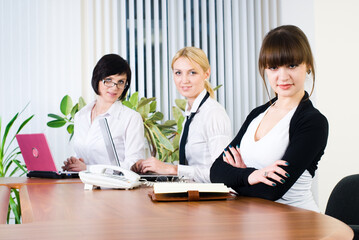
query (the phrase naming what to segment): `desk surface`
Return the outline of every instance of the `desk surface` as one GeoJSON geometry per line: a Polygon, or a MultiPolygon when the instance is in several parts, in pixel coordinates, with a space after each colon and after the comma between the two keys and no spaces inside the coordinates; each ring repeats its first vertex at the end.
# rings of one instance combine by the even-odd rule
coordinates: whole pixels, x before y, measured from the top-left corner
{"type": "MultiPolygon", "coordinates": [[[[147,195],[151,188],[142,188],[131,190],[99,190],[87,191],[83,190],[83,184],[76,184],[72,180],[65,184],[37,184],[33,183],[27,184],[25,180],[20,187],[21,201],[24,223],[20,225],[0,225],[0,239],[25,239],[31,237],[38,239],[133,239],[272,239],[352,239],[353,235],[352,231],[347,225],[329,216],[261,199],[242,197],[232,200],[192,202],[152,202],[147,195]]],[[[52,180],[47,183],[57,183],[52,180]]]]}

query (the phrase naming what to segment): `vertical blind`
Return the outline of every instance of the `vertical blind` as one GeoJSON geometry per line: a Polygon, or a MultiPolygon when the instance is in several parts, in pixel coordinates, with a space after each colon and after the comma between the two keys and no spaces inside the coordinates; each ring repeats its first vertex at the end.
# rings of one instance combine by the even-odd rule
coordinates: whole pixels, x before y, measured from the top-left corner
{"type": "Polygon", "coordinates": [[[150,0],[121,0],[117,3],[122,6],[118,11],[118,15],[121,19],[118,25],[119,36],[123,36],[119,46],[122,56],[126,57],[130,64],[133,72],[133,83],[131,87],[131,93],[138,91],[140,96],[157,98],[159,110],[163,112],[166,119],[171,118],[171,108],[176,98],[181,98],[176,89],[172,79],[171,62],[172,58],[179,49],[186,46],[195,46],[203,49],[209,59],[211,67],[211,74],[210,81],[213,87],[223,85],[216,93],[217,99],[226,109],[233,124],[233,133],[237,132],[250,110],[263,103],[268,99],[264,90],[257,68],[258,55],[263,36],[272,28],[278,25],[277,14],[278,4],[276,0],[150,0]]]}

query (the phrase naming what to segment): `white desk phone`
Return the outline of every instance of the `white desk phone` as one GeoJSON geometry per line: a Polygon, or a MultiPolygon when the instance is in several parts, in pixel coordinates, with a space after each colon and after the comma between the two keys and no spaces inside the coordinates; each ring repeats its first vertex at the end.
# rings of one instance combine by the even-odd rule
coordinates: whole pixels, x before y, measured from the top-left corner
{"type": "Polygon", "coordinates": [[[115,188],[120,189],[131,189],[140,186],[141,182],[139,181],[140,177],[139,175],[129,170],[124,169],[118,166],[104,165],[90,165],[87,170],[79,172],[79,176],[81,180],[85,185],[84,190],[91,190],[95,187],[115,188]]]}

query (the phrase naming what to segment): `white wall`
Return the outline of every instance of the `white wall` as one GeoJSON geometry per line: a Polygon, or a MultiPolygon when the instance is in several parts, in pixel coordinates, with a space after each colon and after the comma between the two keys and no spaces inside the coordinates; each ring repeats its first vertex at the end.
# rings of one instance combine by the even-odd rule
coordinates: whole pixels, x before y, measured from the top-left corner
{"type": "Polygon", "coordinates": [[[358,68],[359,44],[359,30],[358,26],[359,20],[359,2],[355,0],[344,0],[340,1],[332,0],[317,0],[315,3],[315,32],[316,44],[318,77],[317,92],[317,105],[329,120],[329,140],[325,155],[319,166],[319,192],[321,209],[324,210],[328,198],[333,188],[338,181],[345,176],[359,173],[358,154],[357,152],[359,143],[358,137],[359,133],[358,121],[359,119],[358,95],[359,85],[358,68]]]}
{"type": "Polygon", "coordinates": [[[359,49],[359,31],[357,25],[359,21],[359,2],[355,0],[345,0],[341,1],[331,0],[304,0],[300,1],[292,0],[281,0],[280,24],[294,24],[300,27],[307,35],[313,49],[316,65],[316,83],[314,99],[315,105],[327,118],[329,122],[329,135],[328,144],[324,155],[319,163],[317,174],[317,186],[315,186],[320,210],[324,212],[331,192],[338,181],[348,175],[359,173],[359,167],[357,154],[359,129],[357,122],[359,118],[359,108],[355,105],[358,101],[359,78],[357,73],[359,49]]]}

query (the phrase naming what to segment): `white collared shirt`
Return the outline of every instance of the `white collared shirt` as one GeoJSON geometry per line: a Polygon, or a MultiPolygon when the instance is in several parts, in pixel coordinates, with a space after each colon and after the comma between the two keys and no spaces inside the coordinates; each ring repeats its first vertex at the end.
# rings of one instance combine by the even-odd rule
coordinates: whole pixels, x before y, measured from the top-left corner
{"type": "MultiPolygon", "coordinates": [[[[188,162],[188,165],[178,165],[178,176],[187,178],[199,182],[210,182],[209,173],[211,165],[215,160],[223,151],[226,146],[230,143],[231,137],[231,127],[230,120],[224,108],[214,99],[210,97],[204,102],[202,106],[198,109],[199,104],[206,95],[207,91],[203,90],[193,103],[191,111],[187,111],[188,107],[188,103],[187,102],[185,116],[189,116],[193,112],[198,111],[190,123],[187,141],[185,148],[186,158],[188,162]]],[[[184,127],[185,122],[184,120],[183,125],[184,127]]]]}
{"type": "Polygon", "coordinates": [[[121,165],[121,167],[128,169],[136,162],[141,159],[144,159],[144,146],[145,142],[144,137],[144,128],[141,115],[137,112],[125,106],[119,101],[114,102],[107,112],[96,117],[91,125],[91,112],[96,101],[94,101],[87,105],[76,114],[74,120],[75,124],[74,129],[73,144],[76,155],[76,157],[84,159],[86,165],[100,164],[113,165],[117,165],[114,159],[110,160],[106,149],[99,123],[99,119],[106,117],[108,122],[111,133],[121,165]]]}

